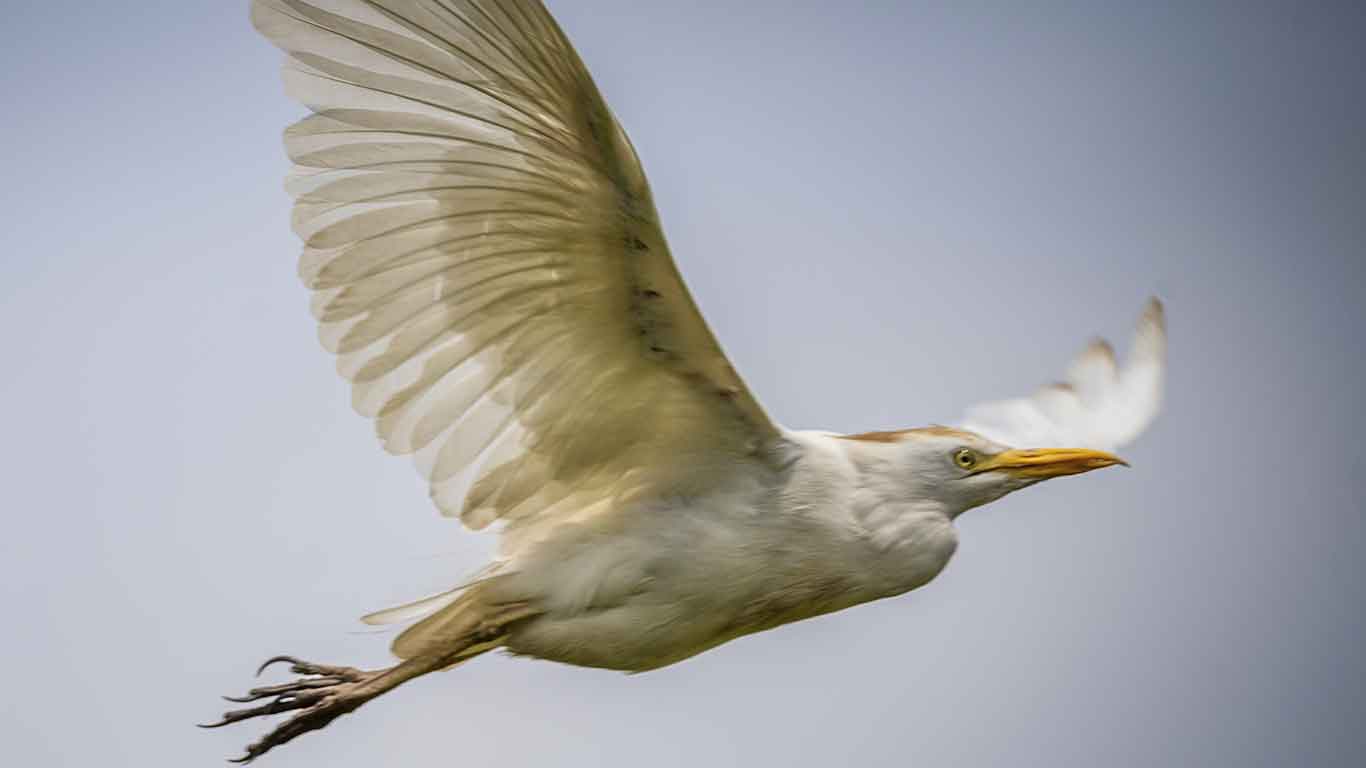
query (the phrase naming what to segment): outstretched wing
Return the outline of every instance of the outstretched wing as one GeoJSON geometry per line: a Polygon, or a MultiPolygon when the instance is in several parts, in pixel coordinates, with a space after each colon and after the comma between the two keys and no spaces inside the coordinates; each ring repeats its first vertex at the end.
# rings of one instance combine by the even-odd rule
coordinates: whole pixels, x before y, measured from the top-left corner
{"type": "Polygon", "coordinates": [[[515,524],[550,515],[573,515],[637,492],[670,492],[760,458],[779,433],[735,373],[696,308],[671,260],[639,160],[568,41],[538,0],[254,0],[253,24],[288,55],[284,76],[290,93],[315,113],[286,131],[286,149],[297,167],[287,186],[296,199],[293,224],[305,244],[301,265],[325,347],[337,354],[358,411],[374,419],[385,448],[396,454],[415,454],[438,508],[477,529],[501,518],[515,524]]]}
{"type": "Polygon", "coordinates": [[[1163,304],[1152,298],[1139,321],[1127,362],[1121,368],[1111,346],[1103,340],[1093,341],[1073,363],[1064,382],[1043,387],[1031,397],[987,403],[970,409],[964,418],[962,427],[1011,447],[1073,447],[1112,450],[1138,437],[1161,410],[1166,360],[1166,334],[1163,304]]]}

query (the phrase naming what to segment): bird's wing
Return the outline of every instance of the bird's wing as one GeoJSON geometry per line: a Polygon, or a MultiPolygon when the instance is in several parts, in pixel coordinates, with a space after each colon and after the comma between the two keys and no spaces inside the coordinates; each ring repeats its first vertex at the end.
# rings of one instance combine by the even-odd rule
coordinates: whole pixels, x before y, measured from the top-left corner
{"type": "Polygon", "coordinates": [[[1065,381],[1044,387],[1030,397],[988,403],[969,409],[961,426],[997,442],[1014,447],[1073,447],[1112,450],[1138,437],[1154,419],[1161,408],[1166,364],[1166,335],[1164,311],[1159,300],[1151,299],[1137,326],[1127,362],[1121,367],[1110,344],[1102,340],[1093,341],[1072,364],[1065,381]]]}
{"type": "Polygon", "coordinates": [[[397,454],[415,454],[438,508],[477,529],[501,519],[513,524],[547,516],[583,514],[640,491],[682,492],[762,457],[780,434],[731,367],[688,293],[670,257],[639,160],[565,36],[538,0],[254,0],[252,14],[258,30],[289,54],[284,72],[288,91],[315,113],[286,131],[286,148],[296,167],[287,187],[296,200],[293,223],[305,246],[300,265],[325,346],[339,356],[339,371],[353,383],[354,406],[374,421],[386,449],[397,454]]]}

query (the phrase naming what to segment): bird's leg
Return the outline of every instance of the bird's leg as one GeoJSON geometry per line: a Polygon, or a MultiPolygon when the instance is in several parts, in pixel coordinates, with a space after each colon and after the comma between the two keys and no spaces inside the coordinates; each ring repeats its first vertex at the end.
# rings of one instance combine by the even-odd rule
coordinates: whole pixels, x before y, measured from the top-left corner
{"type": "Polygon", "coordinates": [[[258,669],[258,674],[275,663],[290,663],[292,673],[302,676],[287,684],[253,688],[243,697],[224,697],[239,704],[269,699],[265,703],[224,713],[219,721],[202,727],[214,728],[259,717],[297,711],[295,715],[275,728],[259,741],[249,745],[244,755],[233,762],[246,763],[302,734],[325,727],[339,716],[353,711],[366,702],[414,678],[440,668],[439,657],[421,657],[404,661],[387,669],[368,671],[347,667],[316,664],[285,656],[270,659],[258,669]]]}
{"type": "Polygon", "coordinates": [[[287,656],[278,656],[267,661],[258,669],[257,675],[275,663],[288,663],[298,678],[286,684],[253,688],[244,697],[224,697],[238,704],[270,699],[264,703],[223,713],[221,720],[201,727],[215,728],[246,720],[287,712],[298,712],[258,741],[249,745],[244,755],[232,762],[245,764],[302,734],[323,728],[342,715],[352,712],[366,702],[422,675],[450,667],[491,648],[505,633],[512,622],[535,615],[537,611],[521,603],[502,605],[474,617],[462,629],[454,632],[439,650],[412,657],[384,670],[365,671],[350,667],[315,664],[287,656]]]}

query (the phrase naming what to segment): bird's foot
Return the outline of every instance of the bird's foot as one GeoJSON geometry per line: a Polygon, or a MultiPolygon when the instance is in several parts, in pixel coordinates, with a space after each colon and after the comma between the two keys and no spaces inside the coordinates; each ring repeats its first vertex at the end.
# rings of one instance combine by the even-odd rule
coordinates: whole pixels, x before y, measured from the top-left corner
{"type": "Polygon", "coordinates": [[[323,728],[338,717],[354,710],[381,691],[366,686],[385,671],[364,671],[355,668],[315,664],[287,656],[279,656],[266,661],[257,671],[257,676],[276,663],[290,663],[292,672],[302,677],[286,684],[253,688],[243,697],[223,697],[235,703],[247,703],[270,699],[264,704],[226,712],[218,722],[201,725],[206,728],[215,728],[258,717],[296,711],[295,715],[276,727],[260,740],[247,746],[244,756],[230,762],[245,764],[304,733],[323,728]]]}

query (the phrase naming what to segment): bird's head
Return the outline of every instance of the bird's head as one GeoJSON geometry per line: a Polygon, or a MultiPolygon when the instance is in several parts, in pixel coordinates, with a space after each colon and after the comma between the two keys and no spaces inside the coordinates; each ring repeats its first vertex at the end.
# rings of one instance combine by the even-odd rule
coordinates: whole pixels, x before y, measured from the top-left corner
{"type": "Polygon", "coordinates": [[[1115,465],[1128,465],[1120,457],[1102,451],[1078,448],[1052,448],[1018,449],[996,443],[976,433],[943,427],[932,427],[896,432],[849,436],[850,439],[892,444],[877,452],[892,465],[885,468],[901,488],[915,500],[935,500],[952,518],[975,507],[992,502],[1012,492],[1051,478],[1079,474],[1115,465]]]}

